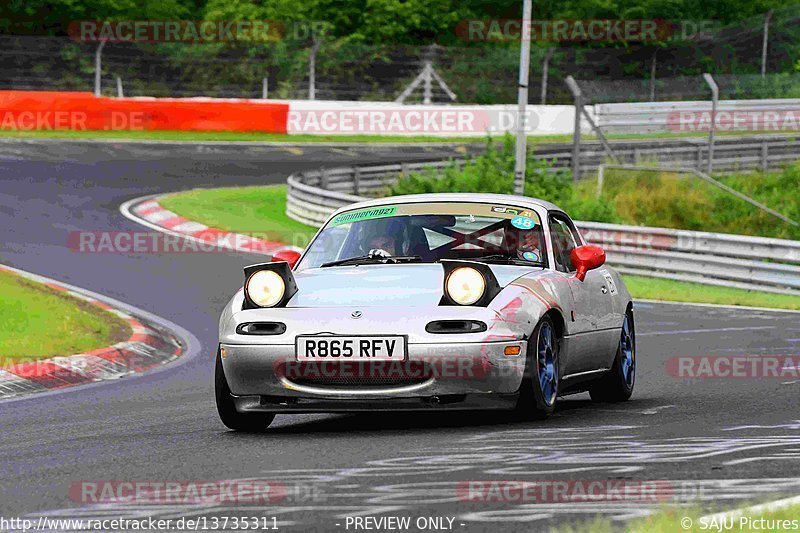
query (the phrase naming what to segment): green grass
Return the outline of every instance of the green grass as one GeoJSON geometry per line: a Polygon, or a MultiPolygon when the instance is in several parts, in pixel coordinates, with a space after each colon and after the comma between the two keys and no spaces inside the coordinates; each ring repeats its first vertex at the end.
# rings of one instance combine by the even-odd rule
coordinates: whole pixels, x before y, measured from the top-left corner
{"type": "Polygon", "coordinates": [[[795,296],[753,291],[657,278],[623,275],[624,280],[634,299],[647,299],[701,303],[750,306],[795,310],[800,310],[800,298],[795,296]]]}
{"type": "MultiPolygon", "coordinates": [[[[0,138],[67,139],[116,139],[139,140],[179,141],[273,142],[290,144],[303,143],[367,143],[382,144],[447,143],[476,143],[485,141],[482,137],[468,137],[460,136],[444,137],[419,135],[409,136],[375,135],[321,135],[299,134],[295,135],[255,132],[197,132],[175,131],[150,131],[134,130],[96,131],[86,130],[82,131],[64,130],[32,131],[6,130],[0,129],[0,138]]],[[[700,137],[707,137],[707,134],[695,132],[665,133],[643,134],[611,134],[606,137],[613,139],[648,139],[700,137]]],[[[554,135],[528,136],[530,145],[546,143],[556,143],[571,142],[572,134],[554,135]]],[[[717,136],[742,136],[741,132],[720,132],[717,136]]],[[[597,137],[589,134],[581,136],[585,140],[593,140],[597,137]]],[[[745,132],[744,135],[754,135],[760,132],[745,132]]]]}
{"type": "Polygon", "coordinates": [[[195,220],[212,227],[239,233],[252,234],[266,240],[280,242],[305,247],[317,229],[298,222],[285,215],[287,186],[281,185],[232,188],[206,189],[193,190],[164,197],[158,201],[165,208],[191,220],[195,220]]]}
{"type": "Polygon", "coordinates": [[[800,505],[793,505],[771,512],[756,512],[744,510],[741,517],[750,522],[740,522],[740,517],[736,516],[727,519],[729,524],[733,519],[733,527],[722,526],[721,518],[715,522],[708,519],[709,513],[695,509],[672,507],[663,509],[645,518],[632,521],[624,525],[619,524],[602,517],[598,517],[590,521],[582,522],[571,527],[556,529],[562,533],[582,532],[591,533],[609,533],[621,531],[633,533],[673,533],[683,531],[689,532],[714,531],[751,531],[774,532],[796,530],[797,526],[783,527],[768,527],[776,525],[766,522],[761,525],[757,521],[761,519],[769,521],[794,521],[796,525],[800,519],[800,505]]]}
{"type": "MultiPolygon", "coordinates": [[[[164,207],[188,219],[198,221],[209,226],[239,233],[256,233],[266,239],[304,247],[316,231],[313,227],[296,222],[285,214],[286,200],[286,185],[193,190],[172,195],[159,200],[164,207]]],[[[794,296],[774,294],[637,276],[622,276],[634,298],[672,301],[737,305],[800,310],[800,299],[794,296]]]]}
{"type": "Polygon", "coordinates": [[[131,333],[129,325],[122,319],[98,307],[43,285],[28,280],[12,273],[0,271],[0,299],[3,303],[0,307],[0,366],[26,361],[58,356],[65,356],[86,352],[111,345],[129,338],[131,333]]]}

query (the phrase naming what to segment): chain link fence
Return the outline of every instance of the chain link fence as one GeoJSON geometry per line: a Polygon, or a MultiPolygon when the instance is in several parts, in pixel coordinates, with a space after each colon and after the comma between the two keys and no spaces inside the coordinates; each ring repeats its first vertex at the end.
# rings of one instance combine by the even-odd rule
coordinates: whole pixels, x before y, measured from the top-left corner
{"type": "MultiPolygon", "coordinates": [[[[313,96],[320,100],[394,101],[420,73],[427,61],[456,95],[456,102],[482,104],[515,102],[519,55],[518,41],[464,42],[462,46],[401,46],[373,45],[322,39],[316,54],[311,40],[288,39],[267,43],[163,43],[107,42],[103,48],[101,86],[104,95],[118,95],[119,83],[125,96],[194,96],[252,98],[308,99],[310,92],[310,72],[313,61],[313,96]]],[[[699,74],[711,71],[720,85],[720,99],[800,98],[800,6],[790,6],[769,15],[766,61],[762,62],[765,16],[754,17],[729,27],[705,29],[704,21],[676,23],[671,35],[661,41],[631,43],[533,42],[531,58],[530,103],[570,104],[574,101],[563,80],[570,74],[579,81],[589,103],[706,100],[709,92],[699,74]]],[[[96,43],[81,42],[65,37],[43,37],[0,35],[0,89],[57,90],[93,90],[96,43]]],[[[450,102],[450,96],[436,82],[431,88],[433,101],[450,102]]],[[[422,90],[415,90],[405,102],[414,103],[422,100],[422,90]]]]}

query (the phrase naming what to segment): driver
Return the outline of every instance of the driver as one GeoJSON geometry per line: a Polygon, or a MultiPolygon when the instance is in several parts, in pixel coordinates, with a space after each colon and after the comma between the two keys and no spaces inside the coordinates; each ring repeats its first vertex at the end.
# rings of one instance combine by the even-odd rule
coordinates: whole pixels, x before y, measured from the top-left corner
{"type": "Polygon", "coordinates": [[[525,261],[540,262],[542,259],[541,231],[537,228],[527,230],[523,229],[513,228],[509,225],[506,229],[506,243],[505,247],[509,255],[514,256],[525,261]]]}
{"type": "Polygon", "coordinates": [[[403,255],[402,245],[405,241],[405,225],[400,219],[389,219],[370,221],[367,231],[368,238],[363,241],[366,245],[365,254],[371,250],[381,250],[392,256],[403,255]]]}
{"type": "Polygon", "coordinates": [[[387,235],[378,235],[369,240],[369,249],[371,250],[376,249],[384,251],[391,255],[398,255],[396,249],[396,242],[393,236],[387,235]]]}
{"type": "Polygon", "coordinates": [[[517,251],[517,256],[522,259],[536,261],[541,261],[540,239],[539,232],[534,229],[530,230],[519,230],[522,234],[517,251]]]}

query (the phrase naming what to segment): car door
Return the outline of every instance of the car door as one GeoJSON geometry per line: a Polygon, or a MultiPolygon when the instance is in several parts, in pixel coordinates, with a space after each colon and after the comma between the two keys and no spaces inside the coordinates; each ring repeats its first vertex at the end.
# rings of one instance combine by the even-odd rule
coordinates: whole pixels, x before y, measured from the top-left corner
{"type": "Polygon", "coordinates": [[[600,270],[589,271],[583,282],[577,278],[571,260],[571,253],[574,248],[582,244],[580,237],[571,220],[565,213],[551,212],[548,216],[554,268],[566,277],[574,298],[573,336],[569,341],[569,351],[565,374],[573,374],[590,371],[604,366],[607,360],[608,344],[602,322],[604,318],[613,307],[606,279],[600,270]]]}

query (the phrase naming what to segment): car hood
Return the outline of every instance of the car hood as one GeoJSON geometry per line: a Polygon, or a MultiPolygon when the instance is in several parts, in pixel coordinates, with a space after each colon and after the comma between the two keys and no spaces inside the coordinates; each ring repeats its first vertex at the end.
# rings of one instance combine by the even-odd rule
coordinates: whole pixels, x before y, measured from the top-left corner
{"type": "MultiPolygon", "coordinates": [[[[412,264],[391,265],[368,265],[333,267],[310,269],[294,273],[298,288],[297,292],[288,303],[286,307],[291,307],[384,306],[422,307],[438,305],[443,295],[444,271],[441,264],[412,264]]],[[[509,265],[490,265],[500,286],[504,287],[516,279],[529,273],[541,271],[541,267],[529,267],[509,265]]]]}

